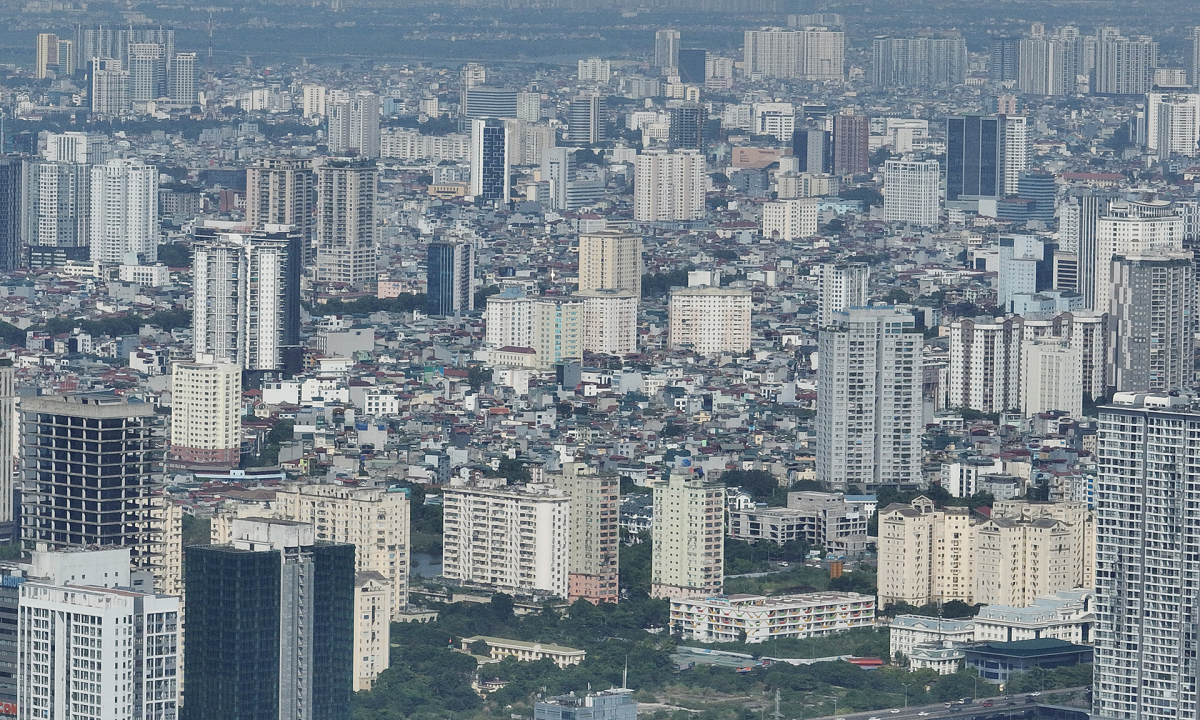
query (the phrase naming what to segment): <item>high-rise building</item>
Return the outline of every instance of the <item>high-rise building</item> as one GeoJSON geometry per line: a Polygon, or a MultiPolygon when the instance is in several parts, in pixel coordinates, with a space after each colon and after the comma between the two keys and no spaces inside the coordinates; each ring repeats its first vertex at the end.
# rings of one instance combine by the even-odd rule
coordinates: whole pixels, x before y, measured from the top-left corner
{"type": "Polygon", "coordinates": [[[580,94],[570,101],[567,120],[568,124],[566,140],[572,143],[591,145],[605,140],[607,120],[607,109],[605,97],[595,92],[580,94]]]}
{"type": "Polygon", "coordinates": [[[23,233],[25,244],[32,248],[61,248],[62,260],[82,260],[88,257],[90,240],[89,223],[91,216],[91,166],[82,162],[50,162],[34,161],[27,164],[25,173],[23,233]]]}
{"type": "MultiPolygon", "coordinates": [[[[44,79],[49,77],[53,74],[69,75],[72,70],[60,69],[60,50],[62,43],[67,43],[69,48],[71,41],[64,40],[60,41],[57,35],[50,33],[37,34],[36,44],[35,77],[39,79],[44,79]]],[[[69,66],[69,62],[64,64],[69,66]]]]}
{"type": "Polygon", "coordinates": [[[596,290],[582,290],[573,297],[583,301],[582,348],[584,352],[623,357],[637,352],[638,305],[640,295],[628,291],[600,289],[596,290]]]}
{"type": "Polygon", "coordinates": [[[1173,156],[1196,157],[1200,150],[1197,143],[1200,138],[1200,93],[1151,93],[1147,96],[1145,122],[1146,149],[1157,154],[1159,160],[1166,160],[1173,156]]]}
{"type": "Polygon", "coordinates": [[[1200,88],[1200,27],[1193,27],[1191,37],[1191,55],[1189,81],[1192,87],[1196,88],[1200,88]]]}
{"type": "Polygon", "coordinates": [[[961,198],[988,197],[1001,197],[1018,193],[1020,174],[1028,170],[1030,149],[1028,127],[1024,116],[992,116],[955,116],[948,118],[946,201],[955,201],[961,198]]]}
{"type": "Polygon", "coordinates": [[[812,129],[794,130],[792,138],[793,154],[799,161],[798,173],[828,174],[833,172],[833,145],[830,131],[812,129]]]}
{"type": "Polygon", "coordinates": [[[328,104],[328,145],[330,153],[343,156],[355,156],[365,158],[380,158],[380,100],[378,95],[364,91],[345,97],[340,97],[328,104]]]}
{"type": "Polygon", "coordinates": [[[947,392],[949,406],[993,413],[1019,409],[1021,404],[1020,379],[1022,320],[1019,316],[1006,319],[963,319],[951,323],[949,386],[947,392]]]}
{"type": "Polygon", "coordinates": [[[1054,174],[1041,171],[1025,171],[1018,179],[1018,198],[1029,203],[1027,207],[1028,219],[1041,221],[1048,229],[1054,227],[1058,188],[1054,174]]]}
{"type": "Polygon", "coordinates": [[[1200,571],[1200,558],[1185,550],[1200,544],[1200,526],[1192,512],[1200,479],[1195,465],[1186,460],[1196,454],[1200,437],[1200,415],[1193,407],[1193,398],[1128,392],[1115,394],[1111,405],[1100,409],[1097,441],[1096,518],[1096,610],[1093,711],[1098,718],[1139,718],[1143,720],[1175,720],[1196,715],[1198,702],[1194,668],[1189,657],[1197,625],[1200,599],[1192,586],[1194,575],[1200,571]],[[1153,668],[1153,681],[1145,676],[1153,668]]]}
{"type": "Polygon", "coordinates": [[[20,266],[22,251],[22,238],[24,227],[22,216],[30,201],[25,194],[27,183],[25,178],[27,163],[24,158],[16,156],[0,157],[0,272],[12,271],[20,266]]]}
{"type": "Polygon", "coordinates": [[[724,576],[723,556],[725,519],[723,484],[706,480],[701,470],[691,474],[671,473],[667,479],[652,482],[654,518],[652,533],[651,598],[718,597],[722,593],[724,576]]]}
{"type": "Polygon", "coordinates": [[[873,308],[852,308],[836,313],[833,323],[821,328],[818,339],[820,356],[830,361],[821,363],[818,371],[817,440],[817,478],[837,491],[846,492],[851,485],[870,493],[882,485],[912,486],[921,481],[922,383],[922,349],[924,341],[912,315],[900,313],[890,307],[873,308]]]}
{"type": "Polygon", "coordinates": [[[196,104],[198,98],[197,83],[197,56],[195,52],[189,53],[177,53],[174,57],[169,75],[169,96],[172,104],[184,107],[189,107],[196,104]]]}
{"type": "MultiPolygon", "coordinates": [[[[1091,260],[1093,309],[1099,312],[1111,312],[1112,284],[1111,274],[1113,257],[1139,255],[1148,253],[1181,251],[1184,231],[1183,220],[1169,201],[1154,200],[1141,202],[1127,201],[1114,201],[1109,203],[1106,212],[1096,221],[1095,248],[1091,260]]],[[[1081,260],[1081,278],[1086,279],[1081,260]]]]}
{"type": "Polygon", "coordinates": [[[571,717],[580,720],[637,720],[637,704],[633,699],[631,690],[622,688],[592,693],[579,697],[574,694],[548,698],[535,702],[533,720],[566,720],[571,717]]]}
{"type": "Polygon", "coordinates": [[[167,56],[165,46],[157,43],[129,43],[127,51],[127,67],[130,75],[129,82],[130,101],[135,102],[154,101],[167,96],[167,56]]]}
{"type": "Polygon", "coordinates": [[[475,259],[474,247],[468,243],[435,241],[429,244],[427,259],[427,313],[432,316],[442,316],[451,317],[474,310],[474,281],[475,259]]]}
{"type": "Polygon", "coordinates": [[[672,350],[691,350],[700,355],[747,352],[750,348],[752,300],[749,290],[705,286],[673,290],[669,295],[668,310],[668,343],[672,350]]]}
{"type": "Polygon", "coordinates": [[[1153,90],[1154,69],[1158,66],[1158,43],[1148,39],[1134,40],[1120,36],[1098,40],[1096,45],[1095,66],[1095,84],[1092,88],[1093,94],[1112,95],[1145,95],[1153,90]]]}
{"type": "Polygon", "coordinates": [[[473,120],[483,118],[520,118],[519,111],[520,105],[519,101],[524,93],[511,88],[475,86],[468,88],[464,88],[460,105],[460,117],[466,120],[473,120]]]}
{"type": "Polygon", "coordinates": [[[380,674],[390,666],[390,628],[392,620],[389,610],[392,605],[393,588],[391,583],[380,573],[372,571],[355,573],[353,673],[353,692],[372,689],[380,674]]]}
{"type": "Polygon", "coordinates": [[[273,370],[286,366],[287,349],[300,346],[300,279],[302,272],[301,235],[288,226],[267,225],[262,231],[246,234],[217,233],[205,238],[199,234],[193,246],[193,284],[195,299],[193,311],[193,345],[195,354],[210,354],[217,363],[231,363],[243,370],[273,370]]]}
{"type": "Polygon", "coordinates": [[[360,286],[376,282],[378,230],[376,219],[377,167],[373,159],[323,158],[317,162],[315,169],[317,182],[316,235],[316,281],[360,286]]]}
{"type": "Polygon", "coordinates": [[[234,519],[232,545],[189,546],[185,561],[188,581],[185,592],[187,657],[184,673],[187,701],[180,716],[185,720],[199,720],[217,717],[241,720],[268,718],[307,718],[313,720],[349,720],[354,664],[355,549],[352,545],[317,542],[312,524],[265,518],[234,519]]]}
{"type": "Polygon", "coordinates": [[[209,362],[211,356],[199,355],[195,362],[176,362],[172,364],[172,392],[170,444],[165,465],[174,469],[228,470],[238,465],[241,457],[241,368],[234,364],[209,362]]]}
{"type": "Polygon", "coordinates": [[[1104,193],[1091,188],[1070,188],[1064,202],[1060,218],[1059,246],[1063,251],[1076,254],[1077,260],[1076,276],[1078,280],[1075,290],[1082,295],[1084,307],[1107,313],[1107,304],[1102,307],[1096,305],[1094,278],[1098,260],[1097,249],[1098,243],[1097,232],[1099,218],[1106,213],[1110,198],[1104,193]]]}
{"type": "Polygon", "coordinates": [[[818,231],[819,202],[813,198],[795,198],[786,200],[764,203],[762,209],[761,232],[764,238],[777,239],[783,241],[790,241],[812,237],[818,231]]]}
{"type": "Polygon", "coordinates": [[[1027,340],[1022,343],[1021,413],[1026,418],[1055,410],[1067,412],[1071,417],[1079,417],[1083,411],[1082,373],[1083,361],[1081,347],[1065,339],[1052,338],[1027,340]]]}
{"type": "Polygon", "coordinates": [[[45,132],[39,140],[39,144],[44,138],[44,146],[41,151],[42,156],[46,161],[83,164],[102,164],[112,158],[112,152],[105,135],[83,132],[67,132],[55,133],[45,132]]]}
{"type": "Polygon", "coordinates": [[[686,84],[705,85],[706,81],[707,59],[707,50],[699,48],[685,48],[678,51],[678,67],[680,82],[686,84]]]}
{"type": "MultiPolygon", "coordinates": [[[[314,526],[317,541],[347,543],[356,546],[356,572],[376,572],[390,585],[389,602],[384,611],[389,618],[398,618],[408,603],[410,523],[409,493],[405,488],[358,488],[340,485],[300,485],[290,484],[279,489],[275,498],[275,514],[282,519],[310,523],[314,526]]],[[[219,522],[234,522],[231,518],[219,522]]]]}
{"type": "Polygon", "coordinates": [[[941,176],[939,163],[935,160],[923,161],[901,160],[887,160],[884,169],[884,207],[885,217],[888,222],[904,223],[935,228],[939,221],[941,176]]]}
{"type": "MultiPolygon", "coordinates": [[[[164,550],[162,538],[166,530],[161,495],[161,422],[152,405],[131,402],[112,394],[81,394],[21,399],[23,490],[21,512],[21,536],[24,541],[54,549],[82,548],[94,545],[128,548],[135,568],[160,572],[164,550]],[[77,433],[81,435],[74,448],[62,440],[77,433]]],[[[159,582],[168,586],[168,580],[160,576],[159,582]]]]}
{"type": "Polygon", "coordinates": [[[128,114],[131,108],[130,81],[130,73],[123,68],[120,60],[95,57],[90,60],[91,64],[91,109],[94,114],[110,117],[117,117],[128,114]]]}
{"type": "Polygon", "coordinates": [[[1112,298],[1110,308],[1110,331],[1112,335],[1113,361],[1110,383],[1117,392],[1169,391],[1192,385],[1192,340],[1196,327],[1194,295],[1194,273],[1192,252],[1116,255],[1111,260],[1112,298]]]}
{"type": "Polygon", "coordinates": [[[533,305],[532,316],[534,327],[533,339],[537,362],[540,367],[549,367],[565,361],[582,359],[584,343],[583,331],[585,302],[580,298],[572,297],[543,297],[533,305]]]}
{"type": "Polygon", "coordinates": [[[991,80],[997,82],[1018,81],[1019,53],[1019,38],[997,38],[991,43],[989,71],[991,80]]]}
{"type": "Polygon", "coordinates": [[[246,223],[252,230],[261,231],[269,224],[292,226],[302,233],[302,262],[308,267],[315,260],[316,192],[312,160],[295,158],[257,158],[247,169],[246,194],[246,223]]]}
{"type": "Polygon", "coordinates": [[[608,84],[611,78],[611,62],[594,56],[578,60],[577,69],[577,78],[580,84],[586,83],[602,85],[608,84]]]}
{"type": "Polygon", "coordinates": [[[158,201],[158,172],[155,166],[144,164],[140,159],[115,159],[91,168],[89,235],[92,260],[111,264],[153,264],[157,258],[159,234],[158,201]],[[127,261],[135,257],[137,262],[127,261]]]}
{"type": "Polygon", "coordinates": [[[866,174],[869,170],[870,152],[869,148],[870,122],[866,115],[835,115],[833,125],[833,173],[840,176],[866,174]]]}
{"type": "Polygon", "coordinates": [[[579,291],[602,290],[622,290],[641,297],[641,278],[643,273],[642,256],[642,237],[638,234],[621,230],[603,230],[580,234],[578,259],[579,291]]]}
{"type": "Polygon", "coordinates": [[[443,574],[448,580],[484,586],[503,592],[538,592],[565,598],[569,595],[569,525],[570,499],[566,493],[550,485],[502,486],[491,487],[477,484],[448,486],[443,489],[443,574]]]}
{"type": "Polygon", "coordinates": [[[302,89],[302,108],[303,116],[307,118],[312,117],[325,117],[327,109],[327,91],[325,87],[319,85],[305,84],[302,89]]]}
{"type": "Polygon", "coordinates": [[[1006,313],[1015,312],[1013,303],[1018,295],[1030,295],[1043,290],[1049,290],[1052,274],[1051,256],[1047,252],[1047,248],[1040,237],[1028,235],[1001,235],[998,241],[997,301],[1000,308],[1006,313]]]}
{"type": "Polygon", "coordinates": [[[835,323],[836,315],[851,308],[867,307],[868,297],[869,264],[852,263],[825,263],[817,267],[818,283],[818,327],[824,327],[835,323]]]}
{"type": "Polygon", "coordinates": [[[469,89],[484,85],[487,79],[487,74],[486,67],[481,64],[472,62],[464,65],[461,69],[461,73],[462,83],[465,88],[469,89]]]}
{"type": "Polygon", "coordinates": [[[487,201],[507,204],[511,200],[510,177],[511,158],[509,148],[508,128],[501,120],[494,118],[477,118],[472,120],[471,147],[471,194],[477,198],[487,201]]]}
{"type": "Polygon", "coordinates": [[[684,149],[693,149],[702,150],[704,146],[704,126],[707,118],[704,104],[694,103],[678,103],[669,107],[670,125],[668,144],[671,150],[684,149]]]}
{"type": "Polygon", "coordinates": [[[654,67],[664,69],[677,68],[680,40],[680,34],[678,30],[670,29],[662,29],[655,32],[654,67]]]}
{"type": "Polygon", "coordinates": [[[596,604],[603,602],[617,603],[619,596],[618,560],[619,552],[618,528],[620,497],[618,476],[610,473],[596,474],[583,462],[563,462],[562,474],[553,477],[553,483],[570,498],[568,517],[568,600],[573,601],[582,598],[596,604]]]}
{"type": "Polygon", "coordinates": [[[787,30],[779,28],[765,28],[757,31],[746,31],[744,39],[744,71],[749,77],[758,74],[767,78],[790,78],[819,81],[844,79],[844,33],[818,28],[799,30],[787,30]]]}
{"type": "Polygon", "coordinates": [[[7,537],[10,542],[20,536],[13,526],[15,517],[14,506],[16,499],[14,493],[15,486],[14,479],[15,465],[14,461],[17,453],[15,430],[20,427],[16,403],[15,371],[10,361],[0,362],[0,424],[3,428],[0,432],[0,537],[7,537]]]}
{"type": "Polygon", "coordinates": [[[29,580],[20,584],[18,662],[14,669],[18,677],[17,707],[25,717],[131,720],[172,720],[177,717],[180,689],[178,669],[182,663],[179,597],[141,593],[125,588],[89,586],[87,582],[52,583],[29,580]]]}
{"type": "Polygon", "coordinates": [[[672,152],[661,150],[649,150],[637,155],[635,163],[634,200],[634,219],[640,222],[664,222],[702,219],[705,214],[704,196],[707,182],[705,156],[694,150],[683,150],[672,152]]]}
{"type": "Polygon", "coordinates": [[[899,87],[926,88],[962,84],[965,80],[967,61],[965,41],[959,37],[946,38],[876,38],[873,44],[873,83],[876,88],[899,87]]]}
{"type": "Polygon", "coordinates": [[[1044,37],[1021,40],[1019,44],[1019,58],[1016,91],[1031,95],[1054,96],[1073,94],[1076,90],[1078,70],[1076,62],[1075,41],[1061,38],[1044,37]]]}

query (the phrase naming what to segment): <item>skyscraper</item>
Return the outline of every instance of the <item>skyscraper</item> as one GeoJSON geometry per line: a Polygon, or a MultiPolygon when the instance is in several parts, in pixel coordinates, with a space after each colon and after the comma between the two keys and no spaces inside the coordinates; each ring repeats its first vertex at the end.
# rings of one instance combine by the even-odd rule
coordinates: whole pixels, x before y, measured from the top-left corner
{"type": "Polygon", "coordinates": [[[1193,586],[1200,569],[1200,558],[1189,550],[1200,545],[1200,526],[1193,509],[1199,500],[1200,472],[1192,459],[1200,449],[1200,415],[1192,406],[1193,398],[1128,392],[1115,394],[1111,404],[1100,409],[1097,444],[1097,478],[1095,484],[1096,532],[1096,612],[1093,710],[1097,718],[1138,718],[1142,720],[1175,720],[1195,716],[1198,698],[1190,646],[1200,628],[1200,599],[1193,586]],[[1153,681],[1145,676],[1153,668],[1153,681]]]}
{"type": "Polygon", "coordinates": [[[654,67],[662,69],[677,68],[680,39],[680,34],[678,30],[668,29],[657,30],[655,36],[654,67]]]}
{"type": "Polygon", "coordinates": [[[597,604],[603,602],[617,603],[619,598],[619,584],[618,561],[620,543],[618,537],[619,493],[619,478],[613,473],[595,474],[585,463],[563,462],[562,474],[553,478],[554,484],[570,498],[568,517],[568,600],[573,601],[581,598],[597,604]]]}
{"type": "Polygon", "coordinates": [[[832,325],[837,320],[837,314],[852,308],[866,307],[868,299],[868,283],[871,267],[865,263],[822,263],[816,270],[818,277],[818,323],[820,327],[832,325]]]}
{"type": "Polygon", "coordinates": [[[967,56],[965,42],[961,37],[946,38],[880,38],[873,41],[873,83],[876,88],[897,87],[929,88],[947,85],[956,85],[964,83],[967,66],[967,56]]]}
{"type": "Polygon", "coordinates": [[[1018,79],[1019,56],[1019,38],[998,38],[993,40],[991,45],[989,71],[991,80],[997,82],[1014,81],[1018,79]]]}
{"type": "Polygon", "coordinates": [[[706,120],[705,106],[695,102],[673,105],[668,108],[670,119],[670,126],[668,144],[670,149],[693,149],[702,150],[704,146],[704,127],[706,120]]]}
{"type": "MultiPolygon", "coordinates": [[[[1112,284],[1111,274],[1113,257],[1119,256],[1139,255],[1156,252],[1177,252],[1182,250],[1184,224],[1171,202],[1156,200],[1147,202],[1115,201],[1109,203],[1106,212],[1096,221],[1096,239],[1094,253],[1091,259],[1093,309],[1099,312],[1111,312],[1112,284]]],[[[1083,274],[1081,260],[1081,280],[1086,283],[1088,276],[1083,274]]]]}
{"type": "Polygon", "coordinates": [[[598,143],[605,140],[607,120],[607,109],[605,98],[598,93],[590,92],[581,94],[570,100],[568,119],[568,129],[566,137],[568,142],[587,145],[598,143]]]}
{"type": "Polygon", "coordinates": [[[374,159],[322,158],[316,166],[317,194],[316,231],[316,281],[360,286],[375,282],[377,277],[376,256],[379,231],[376,222],[377,169],[374,159]]]}
{"type": "Polygon", "coordinates": [[[196,355],[211,355],[215,363],[231,363],[244,370],[274,370],[286,365],[287,348],[299,347],[300,338],[300,278],[302,274],[301,236],[287,226],[264,225],[264,230],[246,235],[219,233],[205,237],[199,236],[193,246],[193,344],[196,355]]]}
{"type": "Polygon", "coordinates": [[[187,661],[184,672],[188,699],[181,716],[184,720],[286,718],[317,720],[349,720],[353,678],[355,551],[351,544],[316,543],[313,524],[261,518],[234,519],[232,545],[190,546],[186,557],[187,661]]]}
{"type": "Polygon", "coordinates": [[[144,164],[140,159],[115,159],[91,168],[89,235],[92,260],[110,264],[123,263],[132,256],[139,263],[155,263],[159,237],[158,198],[158,172],[155,166],[144,164]]]}
{"type": "Polygon", "coordinates": [[[1075,93],[1076,88],[1077,69],[1074,62],[1073,44],[1063,39],[1042,37],[1020,41],[1017,86],[1018,92],[1032,95],[1055,96],[1075,93]]]}
{"type": "Polygon", "coordinates": [[[526,94],[511,88],[476,86],[464,89],[460,106],[460,117],[467,120],[472,120],[482,118],[520,118],[519,111],[520,97],[526,94]]]}
{"type": "Polygon", "coordinates": [[[953,116],[947,119],[947,158],[946,201],[980,197],[1000,197],[1018,193],[1020,174],[1028,170],[1030,147],[1028,137],[1028,128],[1025,117],[997,115],[993,116],[953,116]]]}
{"type": "Polygon", "coordinates": [[[155,43],[129,43],[128,48],[127,65],[129,72],[129,85],[130,101],[135,102],[153,101],[167,96],[167,58],[165,46],[155,43]]]}
{"type": "Polygon", "coordinates": [[[1112,299],[1110,307],[1110,329],[1112,333],[1113,363],[1109,382],[1117,392],[1168,391],[1190,387],[1193,373],[1192,340],[1196,327],[1196,310],[1193,297],[1194,268],[1192,252],[1163,252],[1153,254],[1114,256],[1111,262],[1112,299]]]}
{"type": "Polygon", "coordinates": [[[668,304],[668,348],[675,350],[690,350],[700,355],[710,356],[725,353],[747,352],[750,348],[751,333],[752,300],[749,290],[708,286],[673,289],[670,293],[668,304]]]}
{"type": "Polygon", "coordinates": [[[130,110],[130,73],[123,68],[119,60],[95,57],[91,59],[91,108],[93,113],[104,116],[117,117],[127,114],[130,110]]]}
{"type": "Polygon", "coordinates": [[[1191,40],[1190,70],[1189,81],[1193,88],[1200,88],[1200,27],[1195,27],[1192,29],[1191,40]]]}
{"type": "Polygon", "coordinates": [[[0,157],[0,273],[17,269],[21,263],[23,221],[22,214],[28,201],[25,196],[25,172],[26,162],[24,158],[14,156],[0,157]]]}
{"type": "Polygon", "coordinates": [[[0,424],[4,429],[0,431],[0,536],[13,540],[20,537],[13,527],[14,516],[14,460],[17,450],[14,446],[15,435],[13,430],[20,426],[16,406],[15,372],[10,360],[0,361],[0,424]]]}
{"type": "Polygon", "coordinates": [[[957,320],[951,323],[950,336],[950,360],[948,398],[948,406],[965,408],[988,413],[997,413],[1019,408],[1021,403],[1020,390],[1020,378],[1022,323],[1021,316],[990,320],[986,318],[957,320]]]}
{"type": "Polygon", "coordinates": [[[196,66],[197,56],[195,52],[189,53],[177,53],[173,59],[171,71],[169,75],[169,96],[172,104],[187,107],[194,105],[198,98],[196,82],[196,66]]]}
{"type": "Polygon", "coordinates": [[[793,134],[793,154],[799,161],[798,171],[802,173],[819,174],[828,174],[833,172],[833,147],[830,131],[815,129],[796,129],[793,134]]]}
{"type": "Polygon", "coordinates": [[[822,29],[788,30],[777,28],[765,28],[757,31],[746,31],[744,39],[744,71],[748,76],[761,73],[764,78],[791,78],[822,81],[844,79],[844,33],[822,29]]]}
{"type": "Polygon", "coordinates": [[[923,336],[916,328],[913,316],[897,312],[893,307],[849,309],[835,314],[834,323],[819,330],[819,356],[833,361],[820,364],[817,381],[817,478],[837,491],[846,492],[852,485],[869,493],[884,485],[913,486],[921,481],[922,383],[921,379],[923,336]]]}
{"type": "Polygon", "coordinates": [[[379,96],[372,93],[363,91],[352,96],[340,98],[328,104],[328,147],[331,154],[369,158],[380,158],[380,103],[379,96]]]}
{"type": "Polygon", "coordinates": [[[1101,215],[1107,213],[1108,197],[1091,188],[1071,188],[1064,204],[1060,222],[1060,248],[1065,252],[1076,253],[1078,286],[1074,289],[1083,296],[1084,307],[1104,313],[1108,311],[1107,305],[1101,308],[1095,304],[1095,276],[1097,257],[1097,224],[1101,215]]]}
{"type": "Polygon", "coordinates": [[[468,243],[435,241],[429,244],[427,259],[427,315],[452,317],[474,309],[474,278],[475,260],[474,247],[468,243]]]}
{"type": "Polygon", "coordinates": [[[177,362],[172,365],[172,392],[170,445],[165,464],[172,469],[228,470],[238,465],[241,458],[241,368],[234,364],[209,362],[211,356],[198,355],[196,362],[177,362]]]}
{"type": "Polygon", "coordinates": [[[161,422],[152,405],[132,402],[113,394],[83,394],[22,398],[22,465],[24,486],[21,511],[21,539],[29,543],[46,545],[48,549],[84,548],[90,545],[128,547],[135,568],[161,572],[165,523],[162,509],[161,422]],[[80,436],[75,448],[62,441],[73,434],[80,436]]]}
{"type": "Polygon", "coordinates": [[[939,223],[941,167],[937,161],[887,160],[884,169],[884,211],[887,222],[905,223],[935,228],[939,223]]]}
{"type": "Polygon", "coordinates": [[[1166,160],[1173,156],[1196,157],[1199,152],[1197,143],[1200,138],[1200,93],[1149,93],[1146,102],[1146,149],[1156,153],[1160,160],[1166,160]]]}
{"type": "Polygon", "coordinates": [[[579,291],[606,290],[619,290],[628,292],[641,297],[641,277],[643,273],[642,256],[643,241],[641,235],[621,230],[603,230],[598,232],[581,233],[579,238],[578,269],[579,291]]]}
{"type": "Polygon", "coordinates": [[[705,157],[695,150],[685,150],[670,152],[663,150],[649,150],[637,155],[635,163],[634,201],[634,219],[640,222],[674,221],[699,219],[705,216],[704,196],[706,186],[705,157]]]}
{"type": "Polygon", "coordinates": [[[687,84],[704,85],[706,81],[707,51],[701,48],[686,48],[679,50],[677,67],[679,72],[680,82],[687,84]]]}
{"type": "Polygon", "coordinates": [[[833,126],[833,173],[840,176],[864,174],[869,171],[870,152],[869,148],[870,122],[866,115],[835,115],[833,126]]]}
{"type": "Polygon", "coordinates": [[[655,521],[652,528],[651,596],[656,598],[711,597],[721,595],[724,579],[723,556],[725,520],[723,484],[706,480],[702,471],[687,474],[672,472],[667,479],[651,483],[655,521]]]}
{"type": "Polygon", "coordinates": [[[36,263],[42,251],[55,247],[62,260],[87,260],[89,251],[91,207],[92,167],[86,163],[33,161],[27,164],[25,176],[23,235],[36,263]]]}
{"type": "Polygon", "coordinates": [[[42,33],[37,35],[36,44],[35,77],[39,79],[45,79],[52,73],[57,72],[59,61],[59,40],[57,35],[50,33],[42,33]]]}
{"type": "Polygon", "coordinates": [[[1158,44],[1148,39],[1133,40],[1119,37],[1102,39],[1096,45],[1095,84],[1092,88],[1093,94],[1112,95],[1144,95],[1152,91],[1154,70],[1158,65],[1158,44]]]}
{"type": "Polygon", "coordinates": [[[316,203],[315,176],[310,159],[288,158],[257,158],[247,170],[246,195],[246,223],[253,230],[261,230],[268,224],[290,225],[301,232],[303,249],[302,261],[306,267],[315,259],[315,238],[316,220],[314,211],[316,203]]]}
{"type": "Polygon", "coordinates": [[[507,204],[511,199],[510,181],[510,172],[511,162],[509,148],[508,128],[501,120],[494,118],[477,118],[472,120],[471,147],[471,194],[477,198],[487,201],[507,204]]]}

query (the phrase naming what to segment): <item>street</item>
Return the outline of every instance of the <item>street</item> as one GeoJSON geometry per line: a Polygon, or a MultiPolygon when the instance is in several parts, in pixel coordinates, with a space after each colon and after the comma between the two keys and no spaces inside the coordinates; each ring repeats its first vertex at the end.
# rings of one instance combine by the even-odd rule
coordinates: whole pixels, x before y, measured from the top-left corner
{"type": "Polygon", "coordinates": [[[1087,689],[1082,687],[1049,691],[1038,693],[1030,693],[981,699],[967,704],[955,704],[948,708],[944,702],[922,706],[911,706],[907,708],[887,709],[859,712],[842,713],[817,720],[871,720],[876,717],[880,720],[937,720],[941,718],[959,717],[972,712],[982,714],[987,711],[993,711],[1004,708],[1031,707],[1039,702],[1051,704],[1050,697],[1077,692],[1087,689]],[[991,707],[985,707],[984,703],[991,701],[991,707]]]}

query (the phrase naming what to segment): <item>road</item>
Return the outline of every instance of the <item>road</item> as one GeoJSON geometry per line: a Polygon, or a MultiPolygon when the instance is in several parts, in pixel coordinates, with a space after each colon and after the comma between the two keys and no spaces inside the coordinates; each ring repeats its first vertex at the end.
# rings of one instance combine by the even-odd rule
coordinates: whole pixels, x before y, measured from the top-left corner
{"type": "Polygon", "coordinates": [[[944,703],[913,707],[846,713],[839,713],[819,720],[870,720],[875,717],[881,720],[936,720],[943,718],[959,717],[966,713],[993,711],[1007,708],[1031,706],[1038,703],[1050,703],[1050,697],[1082,691],[1087,688],[1075,688],[1054,690],[1036,694],[1032,693],[981,699],[970,704],[955,704],[948,709],[944,703]],[[982,705],[989,700],[993,703],[990,708],[982,705]]]}

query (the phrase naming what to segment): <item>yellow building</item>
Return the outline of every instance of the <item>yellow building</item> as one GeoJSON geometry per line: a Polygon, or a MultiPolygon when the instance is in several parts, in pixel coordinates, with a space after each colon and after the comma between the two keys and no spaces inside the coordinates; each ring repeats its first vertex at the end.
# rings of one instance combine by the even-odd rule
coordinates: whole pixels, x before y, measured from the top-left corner
{"type": "Polygon", "coordinates": [[[723,587],[724,485],[706,481],[703,476],[673,473],[667,480],[653,483],[652,574],[651,596],[657,598],[702,597],[720,595],[723,587]]]}
{"type": "Polygon", "coordinates": [[[379,674],[390,666],[391,582],[376,571],[355,573],[355,596],[354,661],[353,688],[355,692],[372,688],[379,674]]]}

